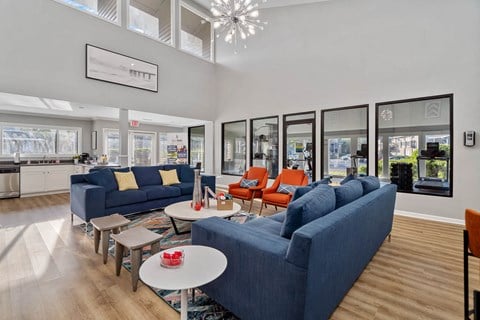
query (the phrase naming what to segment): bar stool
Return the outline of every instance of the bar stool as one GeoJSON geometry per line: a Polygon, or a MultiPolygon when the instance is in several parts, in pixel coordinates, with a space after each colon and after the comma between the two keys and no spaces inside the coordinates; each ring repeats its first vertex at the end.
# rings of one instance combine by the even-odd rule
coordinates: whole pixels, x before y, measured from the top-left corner
{"type": "Polygon", "coordinates": [[[111,231],[115,234],[118,233],[126,228],[131,221],[119,214],[113,214],[108,216],[90,219],[92,224],[94,233],[94,247],[95,253],[98,253],[100,238],[102,241],[102,245],[103,263],[107,264],[108,254],[109,236],[111,231]]]}
{"type": "Polygon", "coordinates": [[[118,234],[113,234],[111,238],[115,240],[115,259],[116,275],[119,276],[120,274],[124,251],[126,249],[130,250],[131,264],[131,270],[132,288],[134,292],[137,290],[137,285],[139,278],[139,269],[142,262],[143,248],[148,245],[151,245],[151,253],[152,255],[160,251],[160,243],[161,235],[153,232],[143,227],[135,227],[122,232],[118,234]]]}

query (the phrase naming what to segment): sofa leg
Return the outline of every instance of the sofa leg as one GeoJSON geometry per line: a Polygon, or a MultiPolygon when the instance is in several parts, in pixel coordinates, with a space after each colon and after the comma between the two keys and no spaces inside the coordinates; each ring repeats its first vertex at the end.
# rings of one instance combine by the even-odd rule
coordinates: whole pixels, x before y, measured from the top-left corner
{"type": "Polygon", "coordinates": [[[389,234],[388,237],[388,242],[391,242],[391,234],[389,234]]]}

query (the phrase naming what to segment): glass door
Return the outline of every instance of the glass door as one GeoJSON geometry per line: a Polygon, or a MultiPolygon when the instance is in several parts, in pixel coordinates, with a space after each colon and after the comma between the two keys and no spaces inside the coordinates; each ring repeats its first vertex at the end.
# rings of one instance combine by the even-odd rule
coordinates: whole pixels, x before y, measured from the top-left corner
{"type": "Polygon", "coordinates": [[[146,166],[155,165],[156,161],[156,132],[143,132],[129,131],[129,162],[131,166],[146,166]]]}
{"type": "Polygon", "coordinates": [[[310,112],[308,113],[285,115],[284,118],[284,168],[303,170],[312,182],[315,178],[315,112],[310,112]]]}

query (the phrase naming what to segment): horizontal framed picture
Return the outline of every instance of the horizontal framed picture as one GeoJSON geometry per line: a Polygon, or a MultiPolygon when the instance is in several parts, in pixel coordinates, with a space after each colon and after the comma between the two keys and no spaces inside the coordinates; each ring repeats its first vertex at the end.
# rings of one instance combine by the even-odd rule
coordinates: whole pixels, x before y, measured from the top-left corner
{"type": "Polygon", "coordinates": [[[158,92],[158,65],[117,53],[88,44],[86,44],[86,78],[98,80],[146,90],[154,92],[158,92]]]}

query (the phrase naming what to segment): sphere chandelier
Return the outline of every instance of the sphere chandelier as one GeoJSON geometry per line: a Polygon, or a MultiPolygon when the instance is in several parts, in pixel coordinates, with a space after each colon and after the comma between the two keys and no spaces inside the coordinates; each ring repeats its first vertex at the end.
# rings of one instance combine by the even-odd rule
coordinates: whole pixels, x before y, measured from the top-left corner
{"type": "MultiPolygon", "coordinates": [[[[236,47],[240,41],[245,41],[247,38],[256,34],[257,30],[263,30],[267,22],[263,22],[258,19],[259,15],[258,7],[258,3],[252,3],[252,0],[214,0],[211,4],[211,12],[214,17],[214,29],[217,30],[217,38],[219,38],[221,34],[225,33],[224,39],[227,43],[232,44],[236,47]]],[[[266,3],[266,0],[261,1],[266,3]]]]}

